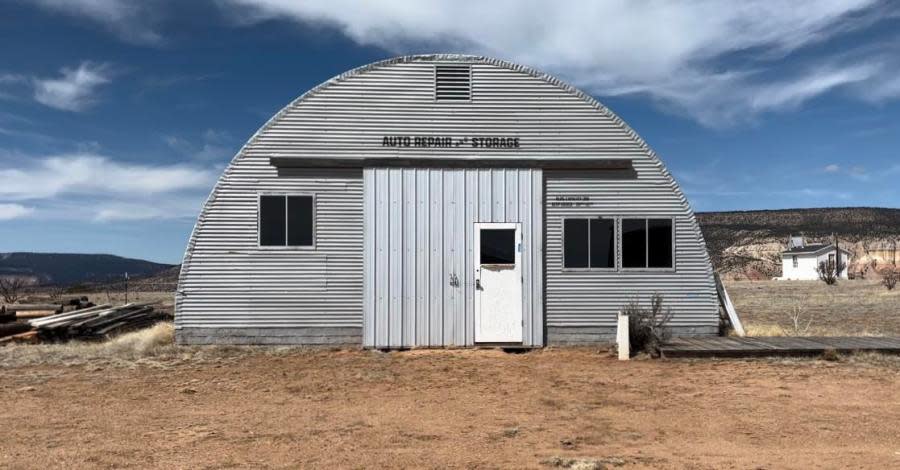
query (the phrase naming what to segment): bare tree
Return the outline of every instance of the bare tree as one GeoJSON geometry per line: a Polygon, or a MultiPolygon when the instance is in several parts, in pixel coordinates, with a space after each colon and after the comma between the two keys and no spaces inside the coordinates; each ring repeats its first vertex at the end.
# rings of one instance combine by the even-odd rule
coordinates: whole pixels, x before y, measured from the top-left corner
{"type": "Polygon", "coordinates": [[[787,315],[789,322],[787,326],[782,326],[782,329],[785,335],[790,336],[806,336],[809,332],[814,319],[813,314],[804,314],[802,307],[800,305],[793,307],[792,311],[787,315]]]}
{"type": "Polygon", "coordinates": [[[47,290],[48,295],[52,301],[59,301],[66,292],[66,288],[61,286],[55,285],[57,286],[50,286],[47,290]]]}
{"type": "Polygon", "coordinates": [[[5,303],[13,303],[17,301],[25,286],[28,284],[25,278],[17,276],[4,276],[0,278],[0,293],[5,303]]]}

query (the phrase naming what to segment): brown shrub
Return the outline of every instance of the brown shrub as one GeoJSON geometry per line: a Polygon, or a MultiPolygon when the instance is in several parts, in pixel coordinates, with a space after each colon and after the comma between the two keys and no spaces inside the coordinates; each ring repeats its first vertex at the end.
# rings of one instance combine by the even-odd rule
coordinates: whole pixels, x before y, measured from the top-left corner
{"type": "Polygon", "coordinates": [[[888,268],[881,271],[882,281],[882,285],[888,290],[893,290],[897,283],[900,276],[898,273],[898,271],[892,268],[888,268]]]}
{"type": "Polygon", "coordinates": [[[659,347],[671,337],[671,332],[667,325],[672,317],[672,309],[663,307],[663,296],[656,292],[651,298],[649,308],[642,307],[637,300],[630,301],[623,309],[623,313],[629,317],[629,340],[631,349],[636,352],[645,351],[653,357],[659,357],[659,347]]]}

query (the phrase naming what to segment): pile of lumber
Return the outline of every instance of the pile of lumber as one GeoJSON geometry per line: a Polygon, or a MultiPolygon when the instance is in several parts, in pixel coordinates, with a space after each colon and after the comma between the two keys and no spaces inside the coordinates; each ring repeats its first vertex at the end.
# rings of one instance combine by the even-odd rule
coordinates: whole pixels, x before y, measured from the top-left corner
{"type": "Polygon", "coordinates": [[[156,311],[150,303],[131,303],[119,306],[113,306],[106,304],[29,320],[25,322],[20,322],[3,325],[10,333],[4,336],[4,330],[0,327],[0,344],[7,342],[53,342],[75,340],[102,340],[118,334],[149,326],[168,317],[165,312],[156,311]]]}
{"type": "Polygon", "coordinates": [[[40,318],[69,311],[93,307],[93,303],[89,301],[87,297],[82,297],[51,303],[33,303],[21,304],[17,303],[4,305],[0,305],[0,323],[15,321],[17,319],[25,319],[40,318]]]}

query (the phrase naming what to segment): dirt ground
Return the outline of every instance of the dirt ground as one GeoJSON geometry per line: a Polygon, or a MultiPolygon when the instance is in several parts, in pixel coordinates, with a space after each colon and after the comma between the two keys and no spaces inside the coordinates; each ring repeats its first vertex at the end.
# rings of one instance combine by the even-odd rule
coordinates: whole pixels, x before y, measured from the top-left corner
{"type": "Polygon", "coordinates": [[[820,281],[725,281],[726,288],[744,325],[767,335],[778,334],[781,326],[789,329],[792,324],[790,315],[798,308],[802,325],[810,324],[807,335],[867,335],[900,336],[900,287],[888,292],[878,281],[870,280],[841,281],[835,286],[828,286],[820,281]]]}
{"type": "Polygon", "coordinates": [[[165,348],[165,353],[130,362],[61,360],[51,364],[15,365],[23,345],[0,351],[0,468],[140,467],[145,468],[553,468],[615,468],[899,468],[900,456],[900,358],[880,356],[845,358],[835,363],[818,360],[697,361],[679,360],[615,361],[608,353],[591,349],[554,349],[516,354],[493,350],[414,351],[393,353],[241,348],[165,348]]]}

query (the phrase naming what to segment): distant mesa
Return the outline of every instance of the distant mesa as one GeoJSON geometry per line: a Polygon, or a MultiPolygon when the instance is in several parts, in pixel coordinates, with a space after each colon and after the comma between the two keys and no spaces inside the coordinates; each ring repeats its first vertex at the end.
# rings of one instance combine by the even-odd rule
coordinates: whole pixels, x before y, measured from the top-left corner
{"type": "Polygon", "coordinates": [[[697,218],[702,230],[715,269],[726,279],[768,279],[781,275],[781,252],[787,248],[789,237],[793,235],[803,236],[809,243],[831,243],[832,234],[837,237],[842,247],[853,253],[848,273],[877,277],[879,269],[900,263],[900,209],[859,207],[847,208],[794,209],[696,213],[697,218]]]}
{"type": "Polygon", "coordinates": [[[175,269],[177,265],[165,264],[104,254],[35,253],[25,252],[14,252],[10,253],[0,253],[0,276],[20,276],[42,285],[52,285],[67,286],[75,284],[94,282],[105,282],[122,279],[124,273],[128,273],[129,277],[138,278],[159,275],[175,269]]]}

